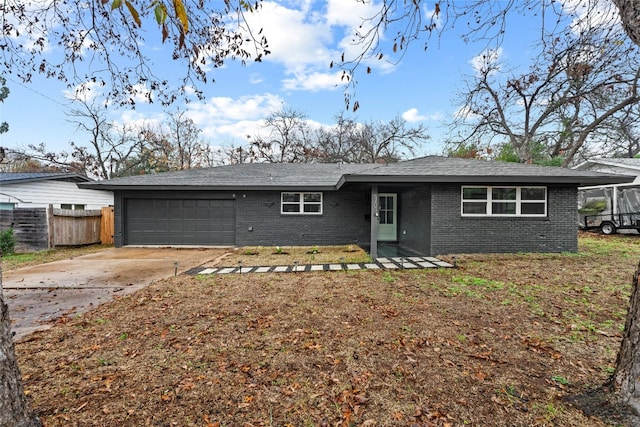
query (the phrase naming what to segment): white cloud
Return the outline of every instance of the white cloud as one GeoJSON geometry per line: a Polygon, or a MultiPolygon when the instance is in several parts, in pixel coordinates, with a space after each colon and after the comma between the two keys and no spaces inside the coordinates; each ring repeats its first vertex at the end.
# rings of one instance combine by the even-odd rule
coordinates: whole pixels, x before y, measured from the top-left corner
{"type": "Polygon", "coordinates": [[[330,90],[335,89],[345,83],[341,81],[341,72],[333,73],[334,74],[326,73],[312,72],[308,74],[303,72],[301,73],[297,73],[291,78],[287,78],[282,81],[284,89],[291,90],[304,90],[314,92],[321,90],[330,90]]]}
{"type": "Polygon", "coordinates": [[[136,110],[124,110],[115,121],[115,123],[129,126],[140,129],[149,127],[154,128],[160,128],[166,121],[166,116],[162,113],[146,114],[136,110]]]}
{"type": "Polygon", "coordinates": [[[417,109],[416,108],[412,108],[402,113],[401,117],[406,121],[410,123],[413,123],[423,121],[427,119],[427,117],[419,114],[417,109]]]}
{"type": "Polygon", "coordinates": [[[272,2],[263,2],[259,11],[246,17],[251,28],[262,28],[264,35],[268,41],[271,54],[265,57],[264,61],[273,61],[282,63],[289,70],[304,68],[311,64],[323,64],[327,67],[330,62],[331,51],[327,46],[331,44],[332,36],[330,29],[316,14],[310,14],[305,4],[302,9],[289,9],[279,4],[272,2]]]}
{"type": "Polygon", "coordinates": [[[347,1],[343,0],[327,0],[327,11],[326,20],[329,25],[342,26],[354,29],[363,24],[363,19],[375,16],[376,13],[379,12],[381,5],[373,2],[347,1]]]}
{"type": "Polygon", "coordinates": [[[500,61],[503,55],[503,51],[502,47],[495,49],[486,49],[478,55],[473,57],[469,62],[477,75],[488,74],[492,74],[499,70],[501,65],[500,61]]]}
{"type": "Polygon", "coordinates": [[[453,113],[453,117],[456,118],[460,118],[468,121],[472,121],[477,120],[481,118],[481,116],[471,111],[472,110],[466,105],[459,108],[453,113]]]}
{"type": "MultiPolygon", "coordinates": [[[[213,145],[225,144],[230,141],[239,140],[243,143],[247,140],[247,135],[254,135],[262,129],[264,120],[269,114],[282,108],[283,100],[276,95],[270,94],[243,97],[236,99],[225,97],[215,97],[202,102],[192,102],[186,105],[185,115],[192,120],[202,131],[202,136],[213,145]]],[[[165,112],[144,112],[138,109],[123,111],[115,121],[118,124],[141,128],[143,127],[160,128],[168,121],[165,112]]]]}
{"type": "Polygon", "coordinates": [[[104,93],[102,85],[96,82],[92,81],[88,81],[77,85],[75,87],[63,91],[65,98],[72,100],[79,100],[86,103],[89,103],[104,93]]]}
{"type": "Polygon", "coordinates": [[[262,125],[262,120],[271,113],[282,108],[284,102],[279,96],[271,94],[247,96],[236,99],[225,97],[213,97],[204,102],[189,103],[186,115],[193,120],[203,131],[203,135],[214,142],[221,140],[236,138],[246,140],[246,135],[253,135],[262,125]]]}
{"type": "Polygon", "coordinates": [[[574,16],[571,26],[573,33],[579,33],[591,28],[611,28],[620,24],[620,19],[617,7],[609,0],[598,0],[597,2],[592,0],[566,0],[562,5],[563,9],[566,13],[574,16]]]}
{"type": "Polygon", "coordinates": [[[434,121],[439,122],[443,120],[445,116],[441,112],[437,112],[426,115],[420,114],[417,108],[411,108],[400,115],[406,122],[410,123],[414,123],[424,121],[434,121]]]}
{"type": "MultiPolygon", "coordinates": [[[[250,28],[261,28],[269,44],[270,55],[265,56],[263,60],[282,64],[286,77],[281,81],[286,90],[303,90],[308,91],[331,90],[345,83],[340,80],[340,74],[333,73],[329,66],[333,62],[340,59],[343,52],[347,61],[356,57],[364,46],[353,44],[355,30],[366,31],[367,25],[366,18],[375,16],[382,6],[376,3],[338,0],[329,0],[324,9],[324,3],[306,0],[301,2],[292,1],[276,3],[271,1],[264,1],[257,12],[246,16],[250,28]]],[[[365,58],[361,63],[362,68],[369,66],[373,69],[385,73],[391,72],[396,65],[386,59],[365,58]]],[[[253,78],[253,82],[262,80],[253,78]]]]}

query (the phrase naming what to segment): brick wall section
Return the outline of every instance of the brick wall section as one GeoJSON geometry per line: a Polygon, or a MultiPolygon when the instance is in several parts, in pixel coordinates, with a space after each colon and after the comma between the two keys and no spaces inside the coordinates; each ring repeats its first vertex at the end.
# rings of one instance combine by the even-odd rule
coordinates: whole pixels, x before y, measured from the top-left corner
{"type": "Polygon", "coordinates": [[[124,245],[123,226],[123,217],[124,213],[123,204],[123,193],[119,191],[114,191],[114,233],[113,238],[115,247],[121,247],[124,245]]]}
{"type": "Polygon", "coordinates": [[[42,251],[49,249],[48,234],[48,225],[46,208],[17,208],[13,210],[0,210],[0,230],[5,230],[9,228],[13,228],[16,241],[15,251],[19,253],[42,251]]]}
{"type": "Polygon", "coordinates": [[[528,252],[577,252],[578,226],[576,211],[577,207],[577,187],[548,187],[547,200],[548,217],[544,218],[487,217],[483,218],[461,217],[461,185],[433,185],[432,190],[431,245],[430,254],[434,256],[451,253],[505,253],[528,252]]]}
{"type": "MultiPolygon", "coordinates": [[[[398,237],[400,243],[419,252],[436,256],[452,253],[577,252],[577,187],[548,187],[548,217],[542,218],[487,217],[483,218],[462,217],[460,212],[461,188],[460,184],[438,184],[399,191],[399,220],[398,237]]],[[[196,192],[116,192],[114,200],[115,220],[115,246],[124,245],[123,217],[125,208],[124,197],[133,197],[184,198],[236,198],[236,246],[265,245],[272,246],[348,244],[370,245],[370,193],[362,191],[323,192],[323,215],[281,215],[280,210],[280,191],[196,192]]]]}
{"type": "Polygon", "coordinates": [[[370,194],[357,192],[323,192],[323,215],[281,215],[280,210],[281,193],[277,191],[249,191],[219,192],[196,191],[190,192],[152,191],[154,192],[116,191],[114,195],[114,242],[116,247],[126,246],[123,220],[126,207],[126,198],[142,198],[231,199],[235,197],[236,203],[236,246],[252,245],[287,246],[298,245],[311,246],[318,245],[361,244],[368,245],[370,237],[370,223],[367,217],[370,212],[370,194]],[[254,231],[248,231],[251,226],[254,231]]]}
{"type": "Polygon", "coordinates": [[[398,238],[399,244],[423,254],[428,254],[430,250],[430,227],[431,219],[430,188],[425,186],[421,188],[406,190],[399,193],[398,212],[399,212],[398,229],[398,238]]]}
{"type": "Polygon", "coordinates": [[[302,246],[325,245],[358,244],[368,245],[370,238],[370,223],[367,216],[370,212],[370,194],[355,192],[323,192],[323,215],[284,215],[280,213],[281,192],[241,192],[238,197],[237,212],[236,245],[241,246],[251,245],[280,246],[298,245],[302,246]]]}

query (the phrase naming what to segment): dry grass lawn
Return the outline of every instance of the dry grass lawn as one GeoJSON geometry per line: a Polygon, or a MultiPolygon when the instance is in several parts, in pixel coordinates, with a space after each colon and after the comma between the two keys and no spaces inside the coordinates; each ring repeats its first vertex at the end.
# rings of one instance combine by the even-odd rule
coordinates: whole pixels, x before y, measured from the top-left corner
{"type": "Polygon", "coordinates": [[[17,346],[27,392],[46,426],[582,426],[615,426],[619,421],[588,416],[566,399],[603,384],[612,373],[627,309],[632,274],[640,256],[640,237],[581,236],[579,254],[459,255],[458,269],[190,276],[184,275],[158,283],[75,318],[67,319],[47,332],[35,334],[17,346]]]}
{"type": "Polygon", "coordinates": [[[356,245],[348,245],[346,246],[326,246],[292,247],[287,246],[279,247],[243,247],[235,249],[222,259],[216,261],[218,266],[226,266],[237,267],[241,262],[243,266],[265,266],[292,265],[295,261],[301,265],[310,264],[343,263],[360,263],[369,261],[370,257],[363,249],[356,245]]]}

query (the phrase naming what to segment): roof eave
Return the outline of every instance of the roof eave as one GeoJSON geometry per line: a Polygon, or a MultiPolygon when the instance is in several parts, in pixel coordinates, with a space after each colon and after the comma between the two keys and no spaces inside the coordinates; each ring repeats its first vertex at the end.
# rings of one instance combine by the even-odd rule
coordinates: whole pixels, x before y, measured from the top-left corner
{"type": "Polygon", "coordinates": [[[534,184],[562,184],[583,186],[584,185],[595,185],[616,184],[625,183],[633,181],[635,177],[626,175],[592,176],[534,176],[512,175],[466,175],[462,176],[458,175],[454,176],[448,175],[427,175],[423,176],[409,175],[380,176],[374,175],[350,175],[346,177],[346,181],[350,182],[383,184],[388,183],[453,183],[484,184],[488,183],[515,184],[519,183],[534,184]]]}
{"type": "Polygon", "coordinates": [[[10,184],[24,183],[33,182],[44,181],[72,179],[71,183],[72,182],[79,183],[90,182],[94,182],[91,178],[78,174],[63,174],[65,175],[47,176],[43,176],[33,177],[14,179],[2,180],[1,184],[5,185],[10,184]]]}
{"type": "Polygon", "coordinates": [[[243,186],[235,185],[231,186],[211,185],[153,185],[115,185],[83,184],[78,187],[88,189],[114,191],[145,191],[149,190],[156,191],[162,190],[169,191],[294,191],[334,191],[338,188],[334,186],[284,185],[267,185],[259,186],[253,185],[243,186]]]}

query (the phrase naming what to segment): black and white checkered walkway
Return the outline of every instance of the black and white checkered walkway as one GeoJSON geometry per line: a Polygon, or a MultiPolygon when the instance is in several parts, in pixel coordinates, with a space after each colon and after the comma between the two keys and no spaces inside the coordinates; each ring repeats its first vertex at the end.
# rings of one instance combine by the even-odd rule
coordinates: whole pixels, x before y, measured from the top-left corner
{"type": "Polygon", "coordinates": [[[450,268],[455,267],[451,264],[432,257],[383,257],[377,258],[374,262],[366,263],[346,263],[316,264],[298,264],[275,266],[264,266],[260,267],[239,265],[234,267],[204,268],[200,270],[192,271],[195,274],[227,274],[272,273],[307,272],[328,271],[339,271],[372,270],[383,269],[387,270],[404,269],[445,268],[450,268]]]}

